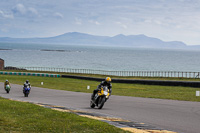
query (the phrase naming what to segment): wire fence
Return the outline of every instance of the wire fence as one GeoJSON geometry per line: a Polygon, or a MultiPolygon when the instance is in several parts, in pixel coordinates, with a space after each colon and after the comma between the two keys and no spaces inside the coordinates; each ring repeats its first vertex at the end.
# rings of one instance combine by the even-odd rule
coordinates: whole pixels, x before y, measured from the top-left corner
{"type": "Polygon", "coordinates": [[[40,71],[57,72],[77,73],[84,74],[97,74],[104,75],[119,76],[136,77],[167,77],[186,78],[200,78],[200,72],[191,72],[173,71],[112,71],[100,70],[84,69],[80,69],[62,68],[44,67],[11,67],[7,67],[7,70],[23,70],[40,71]]]}

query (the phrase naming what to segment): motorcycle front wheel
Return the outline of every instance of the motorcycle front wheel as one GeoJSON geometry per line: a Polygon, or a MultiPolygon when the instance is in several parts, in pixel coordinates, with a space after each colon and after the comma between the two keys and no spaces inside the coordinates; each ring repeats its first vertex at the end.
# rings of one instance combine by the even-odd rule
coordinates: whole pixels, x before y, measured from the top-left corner
{"type": "Polygon", "coordinates": [[[24,93],[24,96],[27,97],[28,97],[28,93],[24,93]]]}
{"type": "Polygon", "coordinates": [[[103,106],[105,102],[106,98],[104,97],[99,97],[98,104],[98,109],[101,109],[103,106]]]}
{"type": "Polygon", "coordinates": [[[95,107],[95,105],[91,99],[90,103],[90,107],[93,108],[95,107]]]}

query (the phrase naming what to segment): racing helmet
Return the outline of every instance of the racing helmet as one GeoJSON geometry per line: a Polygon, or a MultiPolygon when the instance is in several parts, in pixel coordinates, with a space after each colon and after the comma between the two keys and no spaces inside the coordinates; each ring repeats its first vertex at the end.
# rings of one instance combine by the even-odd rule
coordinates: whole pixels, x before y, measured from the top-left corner
{"type": "Polygon", "coordinates": [[[111,78],[110,77],[106,77],[105,81],[108,83],[112,82],[111,81],[111,78]]]}
{"type": "Polygon", "coordinates": [[[30,80],[26,80],[26,83],[30,82],[28,81],[30,80]]]}

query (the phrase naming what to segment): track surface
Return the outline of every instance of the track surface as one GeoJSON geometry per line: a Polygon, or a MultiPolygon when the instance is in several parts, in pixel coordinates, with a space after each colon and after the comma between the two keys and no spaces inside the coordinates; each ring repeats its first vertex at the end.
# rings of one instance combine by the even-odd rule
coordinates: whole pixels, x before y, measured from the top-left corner
{"type": "MultiPolygon", "coordinates": [[[[91,94],[85,93],[57,90],[41,88],[36,87],[32,87],[29,97],[24,97],[22,91],[22,85],[11,84],[12,88],[11,87],[11,91],[8,95],[3,88],[3,83],[0,83],[0,97],[10,98],[15,100],[26,101],[37,103],[49,104],[59,106],[63,106],[67,108],[77,109],[79,110],[98,113],[105,114],[109,116],[116,117],[132,121],[139,122],[154,126],[160,128],[172,131],[183,133],[200,133],[200,102],[189,102],[185,101],[165,100],[159,99],[141,98],[121,96],[116,96],[112,95],[108,101],[101,110],[95,109],[90,109],[89,104],[91,94]]],[[[194,94],[195,97],[195,91],[194,94]]]]}

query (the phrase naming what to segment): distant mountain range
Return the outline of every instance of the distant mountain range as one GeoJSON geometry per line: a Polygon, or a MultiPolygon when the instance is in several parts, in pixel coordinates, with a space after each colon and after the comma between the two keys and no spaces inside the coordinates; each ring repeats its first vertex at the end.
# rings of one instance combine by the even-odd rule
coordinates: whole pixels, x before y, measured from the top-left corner
{"type": "Polygon", "coordinates": [[[146,36],[142,34],[140,35],[130,35],[126,36],[122,34],[117,35],[112,37],[106,36],[97,36],[83,33],[75,32],[70,32],[57,36],[53,37],[39,38],[16,38],[4,37],[0,37],[0,42],[15,43],[46,43],[63,44],[82,45],[91,45],[95,46],[99,45],[104,46],[115,46],[130,47],[145,48],[174,49],[199,49],[200,51],[200,46],[189,46],[182,42],[178,41],[174,41],[166,42],[159,39],[146,36]]]}

